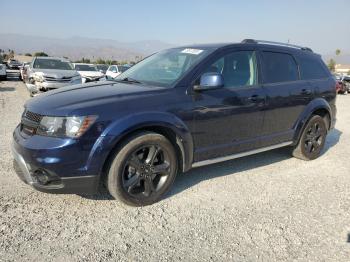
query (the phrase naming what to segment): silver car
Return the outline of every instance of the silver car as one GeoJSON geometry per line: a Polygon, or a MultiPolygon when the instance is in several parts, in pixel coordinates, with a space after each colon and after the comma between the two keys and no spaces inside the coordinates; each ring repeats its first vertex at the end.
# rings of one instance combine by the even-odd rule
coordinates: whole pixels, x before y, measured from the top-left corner
{"type": "Polygon", "coordinates": [[[53,89],[56,89],[65,86],[77,84],[82,84],[82,79],[80,75],[74,68],[74,67],[70,61],[62,58],[52,57],[35,57],[30,65],[28,69],[28,82],[27,86],[31,96],[53,89]]]}

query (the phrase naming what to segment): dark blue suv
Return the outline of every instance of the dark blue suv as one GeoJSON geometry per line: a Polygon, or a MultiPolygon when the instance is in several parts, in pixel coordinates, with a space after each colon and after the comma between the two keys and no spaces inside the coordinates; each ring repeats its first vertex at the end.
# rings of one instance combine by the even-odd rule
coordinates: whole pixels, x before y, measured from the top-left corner
{"type": "Polygon", "coordinates": [[[336,111],[336,83],[319,55],[307,48],[279,43],[247,39],[240,43],[228,44],[197,45],[165,50],[148,57],[123,73],[114,80],[66,87],[43,94],[27,102],[22,118],[13,135],[13,153],[18,173],[24,181],[40,191],[55,193],[93,193],[98,190],[100,182],[104,182],[111,195],[130,205],[147,205],[159,200],[170,188],[178,172],[185,172],[191,168],[244,156],[288,145],[294,156],[306,160],[316,159],[321,153],[328,131],[334,127],[336,111]]]}

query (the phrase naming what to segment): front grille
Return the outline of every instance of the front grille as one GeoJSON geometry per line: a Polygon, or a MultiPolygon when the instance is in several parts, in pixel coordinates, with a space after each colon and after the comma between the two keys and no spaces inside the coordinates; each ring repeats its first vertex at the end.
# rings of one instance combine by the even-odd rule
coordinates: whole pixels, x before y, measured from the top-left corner
{"type": "Polygon", "coordinates": [[[44,80],[47,82],[53,82],[62,83],[66,83],[71,82],[72,78],[73,77],[65,77],[59,78],[47,76],[44,76],[44,80]]]}
{"type": "Polygon", "coordinates": [[[38,123],[40,123],[41,119],[42,121],[43,116],[39,114],[31,112],[32,111],[25,111],[24,117],[31,121],[38,123]]]}
{"type": "Polygon", "coordinates": [[[27,135],[31,136],[35,134],[38,128],[43,117],[42,115],[26,110],[25,110],[22,116],[20,128],[21,132],[27,135]]]}

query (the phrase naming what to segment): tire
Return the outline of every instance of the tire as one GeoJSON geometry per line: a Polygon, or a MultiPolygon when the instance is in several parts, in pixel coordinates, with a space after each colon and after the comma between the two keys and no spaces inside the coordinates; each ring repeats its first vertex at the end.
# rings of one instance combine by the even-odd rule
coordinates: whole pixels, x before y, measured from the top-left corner
{"type": "Polygon", "coordinates": [[[109,169],[107,173],[106,182],[106,186],[110,194],[116,199],[120,200],[128,205],[137,206],[143,206],[152,204],[160,200],[164,194],[168,192],[174,181],[178,170],[178,161],[174,147],[165,137],[159,134],[151,132],[142,132],[131,137],[124,142],[111,161],[109,169]]]}
{"type": "Polygon", "coordinates": [[[294,148],[292,154],[295,157],[306,161],[313,160],[319,157],[324,147],[325,142],[327,134],[327,124],[324,118],[318,115],[313,115],[309,120],[304,129],[298,143],[294,148]]]}

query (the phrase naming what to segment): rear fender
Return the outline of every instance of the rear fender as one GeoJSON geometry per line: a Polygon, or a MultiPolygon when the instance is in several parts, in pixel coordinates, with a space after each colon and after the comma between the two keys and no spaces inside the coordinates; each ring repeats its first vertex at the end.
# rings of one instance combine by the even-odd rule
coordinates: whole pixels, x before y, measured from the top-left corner
{"type": "Polygon", "coordinates": [[[299,140],[303,130],[308,121],[314,112],[320,109],[323,109],[327,111],[329,115],[331,123],[332,123],[332,115],[331,108],[326,100],[322,98],[318,98],[311,101],[304,110],[295,124],[293,129],[295,130],[294,136],[293,139],[293,144],[297,144],[299,140]]]}

